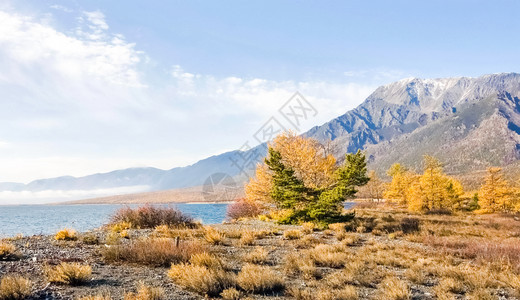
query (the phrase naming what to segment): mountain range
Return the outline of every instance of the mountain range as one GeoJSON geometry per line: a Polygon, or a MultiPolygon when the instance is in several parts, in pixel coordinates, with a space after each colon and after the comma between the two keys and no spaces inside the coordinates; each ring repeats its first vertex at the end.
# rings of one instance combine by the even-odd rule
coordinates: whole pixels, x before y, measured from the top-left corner
{"type": "MultiPolygon", "coordinates": [[[[316,126],[303,134],[330,146],[335,156],[341,161],[345,153],[360,150],[366,151],[370,167],[382,174],[393,163],[400,162],[419,170],[423,154],[434,155],[445,163],[447,172],[453,174],[466,174],[484,169],[489,166],[516,166],[520,159],[520,73],[500,73],[473,78],[465,77],[430,79],[408,78],[379,87],[358,107],[320,126],[316,126]]],[[[133,168],[75,178],[70,176],[37,180],[28,184],[10,183],[0,183],[0,191],[89,190],[141,186],[148,191],[156,191],[199,186],[212,179],[211,174],[225,174],[237,182],[243,182],[247,177],[231,162],[236,156],[247,157],[254,152],[265,156],[265,145],[260,145],[245,152],[233,151],[210,157],[189,166],[164,170],[153,168],[133,168]]]]}

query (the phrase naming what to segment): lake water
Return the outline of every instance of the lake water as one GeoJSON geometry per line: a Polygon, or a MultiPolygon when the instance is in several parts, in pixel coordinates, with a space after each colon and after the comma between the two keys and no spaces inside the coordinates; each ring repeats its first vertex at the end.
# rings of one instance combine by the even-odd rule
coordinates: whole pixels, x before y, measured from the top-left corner
{"type": "MultiPolygon", "coordinates": [[[[106,205],[31,205],[9,206],[0,206],[0,237],[6,237],[21,234],[25,236],[40,234],[54,234],[59,230],[65,228],[72,228],[81,232],[97,228],[108,222],[111,215],[118,209],[125,205],[106,205]]],[[[221,223],[225,218],[226,214],[227,204],[175,204],[173,206],[196,219],[202,220],[203,224],[214,224],[221,223]]],[[[137,205],[130,205],[130,207],[137,207],[137,205]]]]}
{"type": "MultiPolygon", "coordinates": [[[[114,205],[112,204],[100,205],[91,204],[93,205],[31,205],[9,206],[0,206],[0,237],[6,237],[22,234],[25,236],[41,234],[53,234],[64,228],[72,228],[78,231],[82,232],[97,228],[107,223],[111,215],[118,209],[126,205],[114,205]]],[[[222,223],[226,216],[227,204],[175,204],[174,206],[184,213],[189,215],[196,219],[201,220],[203,224],[215,224],[222,223]]],[[[346,202],[344,205],[347,209],[353,206],[354,202],[346,202]]],[[[128,205],[134,208],[139,205],[128,205]]]]}

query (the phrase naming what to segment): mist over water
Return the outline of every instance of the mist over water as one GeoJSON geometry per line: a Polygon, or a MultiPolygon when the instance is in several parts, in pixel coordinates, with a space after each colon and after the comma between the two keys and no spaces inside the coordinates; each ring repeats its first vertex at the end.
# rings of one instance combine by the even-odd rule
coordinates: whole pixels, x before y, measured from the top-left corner
{"type": "MultiPolygon", "coordinates": [[[[108,222],[111,215],[118,209],[125,206],[118,204],[96,205],[29,205],[7,206],[0,206],[0,238],[22,234],[25,236],[43,234],[54,234],[59,230],[65,228],[72,228],[81,232],[91,230],[100,227],[108,222]]],[[[226,215],[227,204],[174,204],[173,206],[196,219],[200,220],[205,224],[215,224],[220,223],[225,219],[226,215]]],[[[136,207],[139,205],[128,205],[131,207],[136,207]]]]}

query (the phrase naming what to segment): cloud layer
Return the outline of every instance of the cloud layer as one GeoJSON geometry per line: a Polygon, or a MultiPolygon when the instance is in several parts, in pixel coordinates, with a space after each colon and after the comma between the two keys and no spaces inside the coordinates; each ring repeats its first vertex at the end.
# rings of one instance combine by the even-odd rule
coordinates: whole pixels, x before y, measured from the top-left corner
{"type": "MultiPolygon", "coordinates": [[[[305,123],[302,128],[307,129],[344,113],[358,104],[375,88],[375,84],[348,83],[349,72],[344,82],[331,82],[317,79],[305,81],[278,81],[260,78],[216,77],[209,74],[197,74],[183,69],[182,62],[173,66],[163,66],[121,35],[110,31],[110,23],[101,11],[77,11],[76,25],[68,30],[59,30],[52,17],[26,16],[15,11],[0,11],[0,91],[1,95],[0,164],[5,167],[0,174],[0,181],[16,181],[27,182],[34,179],[64,175],[82,175],[126,167],[149,165],[166,169],[192,163],[209,155],[240,147],[296,91],[300,91],[318,111],[318,115],[305,123]]],[[[53,7],[58,10],[73,13],[67,7],[53,7]]]]}

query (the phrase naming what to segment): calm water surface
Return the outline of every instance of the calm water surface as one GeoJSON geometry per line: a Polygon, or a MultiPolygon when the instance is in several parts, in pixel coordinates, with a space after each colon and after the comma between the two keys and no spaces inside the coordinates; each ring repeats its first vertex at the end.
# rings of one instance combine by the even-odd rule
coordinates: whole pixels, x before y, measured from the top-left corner
{"type": "MultiPolygon", "coordinates": [[[[19,234],[27,235],[44,234],[52,234],[63,228],[72,228],[78,231],[85,231],[97,228],[108,222],[111,215],[118,209],[125,205],[106,205],[31,205],[9,206],[0,206],[0,237],[13,236],[19,234]]],[[[175,207],[196,219],[200,219],[205,224],[213,224],[220,223],[225,219],[227,204],[176,204],[175,207]]],[[[132,207],[137,207],[137,205],[129,205],[132,207]]]]}

